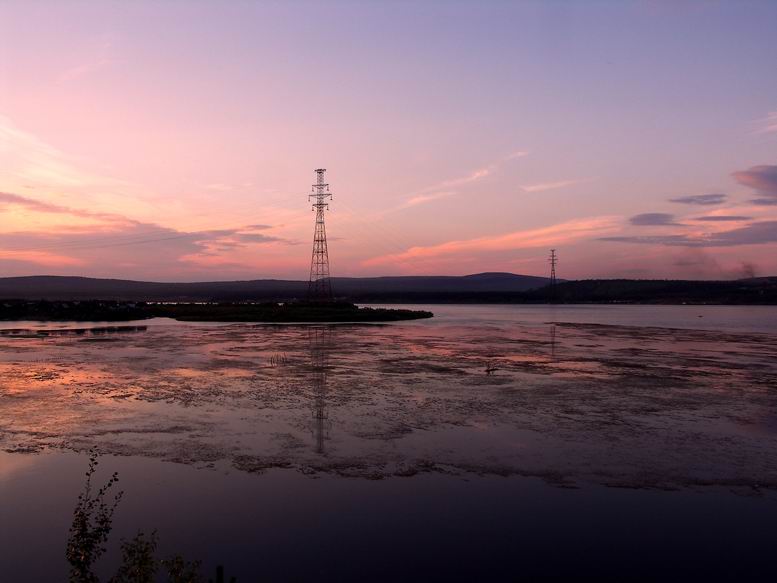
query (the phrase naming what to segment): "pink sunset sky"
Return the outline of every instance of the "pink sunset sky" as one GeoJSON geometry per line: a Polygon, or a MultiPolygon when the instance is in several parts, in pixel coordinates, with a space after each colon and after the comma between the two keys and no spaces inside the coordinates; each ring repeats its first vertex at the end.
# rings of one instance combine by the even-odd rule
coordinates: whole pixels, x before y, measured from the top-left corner
{"type": "Polygon", "coordinates": [[[655,277],[728,278],[777,274],[777,2],[206,2],[36,2],[6,0],[0,4],[0,276],[51,274],[175,281],[274,278],[307,279],[314,219],[307,198],[316,168],[325,166],[334,196],[327,218],[332,275],[465,274],[496,270],[545,276],[549,248],[559,249],[559,277],[655,277]]]}

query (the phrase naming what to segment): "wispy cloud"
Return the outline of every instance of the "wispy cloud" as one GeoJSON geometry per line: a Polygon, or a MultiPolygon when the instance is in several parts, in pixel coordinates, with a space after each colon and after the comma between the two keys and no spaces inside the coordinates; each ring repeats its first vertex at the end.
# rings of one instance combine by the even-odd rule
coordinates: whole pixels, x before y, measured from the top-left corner
{"type": "MultiPolygon", "coordinates": [[[[47,272],[165,279],[218,277],[228,273],[241,278],[257,274],[258,266],[272,265],[280,271],[295,263],[281,248],[298,242],[276,235],[277,223],[272,227],[261,223],[260,216],[250,218],[256,224],[222,229],[204,228],[169,210],[177,208],[168,202],[168,213],[158,206],[157,196],[152,190],[94,173],[86,169],[88,161],[71,157],[32,133],[20,129],[8,117],[0,116],[0,211],[5,232],[0,231],[0,263],[4,273],[19,275],[40,273],[43,266],[47,272]],[[178,226],[165,226],[165,216],[173,217],[178,226]],[[263,253],[255,253],[261,245],[263,253]]],[[[276,219],[282,217],[276,209],[262,209],[276,219]]],[[[251,222],[244,217],[234,222],[238,224],[251,222]]],[[[209,212],[206,223],[216,220],[209,212]]]]}
{"type": "Polygon", "coordinates": [[[5,172],[12,174],[25,181],[49,186],[76,187],[84,184],[89,179],[71,164],[67,162],[64,154],[60,151],[41,140],[35,135],[17,128],[8,117],[0,115],[0,160],[3,164],[5,172]]]}
{"type": "Polygon", "coordinates": [[[758,127],[756,129],[754,133],[760,134],[771,133],[777,133],[777,111],[773,111],[768,114],[765,118],[760,119],[755,122],[758,127]]]}
{"type": "Polygon", "coordinates": [[[632,225],[639,226],[656,226],[677,225],[674,219],[674,215],[666,213],[643,213],[631,217],[629,221],[632,225]]]}
{"type": "Polygon", "coordinates": [[[94,54],[90,55],[81,62],[74,65],[66,69],[59,74],[57,78],[57,83],[66,83],[74,81],[87,76],[101,70],[116,60],[111,56],[113,52],[113,43],[110,35],[102,35],[96,39],[97,43],[93,48],[94,54]]]}
{"type": "Polygon", "coordinates": [[[478,253],[494,252],[563,244],[576,240],[598,236],[617,229],[617,217],[609,216],[600,216],[591,218],[577,219],[545,227],[471,239],[450,241],[430,246],[413,247],[404,252],[376,257],[366,260],[363,264],[367,266],[409,262],[445,256],[478,253]]]}
{"type": "Polygon", "coordinates": [[[529,155],[529,152],[524,150],[516,150],[503,158],[503,161],[509,161],[527,156],[529,155]]]}
{"type": "Polygon", "coordinates": [[[206,190],[220,192],[225,192],[233,190],[234,187],[230,185],[222,183],[210,183],[205,185],[202,187],[206,190]]]}
{"type": "Polygon", "coordinates": [[[193,230],[182,230],[132,219],[121,215],[95,212],[37,200],[29,197],[7,192],[0,192],[0,213],[18,212],[20,208],[29,216],[77,217],[91,219],[86,224],[54,224],[45,230],[28,226],[25,230],[16,222],[16,230],[0,233],[0,258],[4,265],[27,266],[32,270],[37,266],[62,270],[76,268],[94,273],[111,266],[136,266],[150,273],[158,273],[164,277],[173,273],[181,273],[192,266],[205,262],[236,267],[225,255],[238,249],[270,244],[295,244],[286,239],[265,233],[271,226],[264,224],[254,224],[236,228],[193,230]]]}
{"type": "Polygon", "coordinates": [[[129,222],[125,224],[99,227],[88,230],[34,231],[24,231],[0,233],[0,258],[36,265],[56,267],[69,267],[76,266],[94,273],[115,265],[138,265],[145,273],[156,273],[164,276],[185,271],[195,265],[206,261],[212,263],[216,259],[222,262],[233,263],[223,255],[240,248],[247,248],[254,245],[287,244],[286,239],[255,232],[246,232],[239,229],[216,229],[186,232],[150,223],[129,222]]]}
{"type": "Polygon", "coordinates": [[[721,204],[725,202],[727,198],[726,194],[718,193],[711,193],[709,194],[691,195],[669,199],[671,202],[692,205],[712,205],[721,204]]]}
{"type": "Polygon", "coordinates": [[[59,83],[65,83],[73,81],[98,71],[113,62],[113,60],[104,56],[72,67],[62,72],[57,79],[59,83]]]}
{"type": "Polygon", "coordinates": [[[69,215],[84,218],[90,218],[99,219],[103,221],[131,222],[125,217],[115,214],[95,212],[80,209],[76,209],[52,203],[41,201],[28,197],[12,193],[4,192],[0,192],[0,208],[4,205],[9,205],[18,206],[34,212],[50,214],[54,214],[69,215]]]}
{"type": "Polygon", "coordinates": [[[591,181],[591,179],[575,179],[573,180],[566,180],[525,185],[521,186],[521,189],[526,192],[532,193],[558,189],[573,185],[591,181]]]}
{"type": "Polygon", "coordinates": [[[777,242],[777,221],[760,221],[735,229],[713,233],[708,233],[688,235],[684,234],[655,235],[641,236],[618,236],[602,237],[601,240],[615,242],[654,245],[690,247],[729,247],[745,245],[751,245],[768,244],[777,242]]]}
{"type": "Polygon", "coordinates": [[[525,151],[515,151],[487,165],[480,167],[466,175],[451,179],[445,180],[423,189],[409,196],[403,203],[391,210],[394,211],[404,209],[451,196],[457,193],[456,188],[479,181],[491,175],[503,164],[510,161],[527,156],[529,153],[525,151]]]}
{"type": "Polygon", "coordinates": [[[466,184],[474,182],[491,175],[504,163],[510,161],[527,156],[529,153],[525,151],[516,151],[503,157],[498,160],[487,165],[479,168],[465,176],[441,182],[433,186],[423,190],[422,192],[427,192],[431,190],[438,190],[466,184]]]}
{"type": "Polygon", "coordinates": [[[731,222],[752,220],[753,217],[748,216],[734,215],[710,215],[708,216],[697,217],[690,220],[696,221],[709,222],[731,222]]]}
{"type": "Polygon", "coordinates": [[[88,164],[86,160],[72,157],[35,135],[16,126],[11,119],[0,114],[0,166],[3,170],[0,176],[0,190],[7,192],[17,192],[22,188],[36,193],[39,200],[57,205],[69,205],[71,201],[77,199],[81,207],[88,208],[95,213],[102,211],[109,214],[122,212],[151,219],[159,215],[158,205],[154,203],[155,194],[148,189],[137,187],[125,181],[101,175],[85,169],[88,164]]]}
{"type": "Polygon", "coordinates": [[[455,191],[443,191],[427,194],[420,194],[410,198],[402,204],[402,208],[406,208],[440,199],[449,197],[455,194],[455,191]]]}
{"type": "Polygon", "coordinates": [[[754,190],[763,197],[751,200],[753,204],[770,206],[777,204],[777,165],[758,165],[742,171],[737,171],[731,174],[737,182],[754,190]]]}

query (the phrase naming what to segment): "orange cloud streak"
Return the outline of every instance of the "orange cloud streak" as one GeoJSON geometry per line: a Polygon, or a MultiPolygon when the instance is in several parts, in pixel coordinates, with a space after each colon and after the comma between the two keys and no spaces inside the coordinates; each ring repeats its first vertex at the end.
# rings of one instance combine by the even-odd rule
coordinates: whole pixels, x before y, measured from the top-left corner
{"type": "Polygon", "coordinates": [[[501,235],[481,237],[476,239],[451,241],[431,246],[413,247],[402,253],[374,257],[364,261],[362,265],[369,266],[408,262],[435,257],[482,252],[492,252],[564,244],[578,239],[599,236],[618,229],[618,217],[609,216],[577,219],[550,226],[514,232],[501,235]]]}

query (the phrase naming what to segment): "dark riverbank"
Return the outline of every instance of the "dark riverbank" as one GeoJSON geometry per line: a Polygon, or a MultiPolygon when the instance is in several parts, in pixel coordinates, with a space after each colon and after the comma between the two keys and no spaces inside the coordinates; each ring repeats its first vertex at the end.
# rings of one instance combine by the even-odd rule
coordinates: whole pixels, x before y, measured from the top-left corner
{"type": "Polygon", "coordinates": [[[106,321],[111,322],[141,320],[158,317],[165,317],[183,321],[216,322],[385,322],[429,318],[433,316],[431,312],[405,309],[361,308],[346,302],[316,303],[294,302],[280,304],[276,303],[178,303],[172,304],[91,300],[85,301],[40,301],[7,300],[0,302],[0,320],[73,321],[106,321]]]}
{"type": "MultiPolygon", "coordinates": [[[[338,300],[359,304],[529,304],[552,303],[580,304],[593,303],[755,305],[777,305],[777,276],[724,281],[601,279],[561,281],[552,289],[547,279],[506,273],[485,273],[460,277],[446,276],[384,277],[366,278],[332,278],[332,286],[338,300]]],[[[275,302],[296,302],[307,295],[307,282],[297,281],[265,280],[222,282],[176,283],[143,282],[75,277],[35,276],[31,277],[0,278],[0,298],[14,298],[19,300],[86,301],[97,299],[128,303],[132,302],[234,304],[239,305],[275,302]]]]}
{"type": "Polygon", "coordinates": [[[351,299],[360,303],[420,304],[585,304],[724,305],[777,305],[777,277],[734,281],[634,280],[621,279],[605,280],[584,280],[560,282],[555,287],[547,286],[527,291],[512,292],[498,291],[471,292],[467,291],[433,292],[392,292],[362,293],[351,299]]]}

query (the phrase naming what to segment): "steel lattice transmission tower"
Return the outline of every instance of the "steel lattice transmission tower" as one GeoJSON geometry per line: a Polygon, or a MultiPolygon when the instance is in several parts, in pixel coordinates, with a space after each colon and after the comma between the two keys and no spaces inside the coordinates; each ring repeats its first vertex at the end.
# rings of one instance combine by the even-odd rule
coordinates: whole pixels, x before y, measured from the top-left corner
{"type": "Polygon", "coordinates": [[[332,196],[329,192],[329,186],[325,181],[325,169],[316,169],[316,182],[312,187],[313,194],[308,195],[309,200],[314,199],[312,208],[316,213],[313,247],[308,292],[308,299],[312,301],[331,301],[332,295],[329,267],[328,249],[327,245],[324,212],[328,208],[327,197],[331,200],[332,196]]]}
{"type": "Polygon", "coordinates": [[[555,249],[551,249],[550,255],[548,259],[551,267],[550,274],[550,283],[551,299],[555,301],[556,291],[556,266],[558,262],[558,257],[555,249]]]}
{"type": "Polygon", "coordinates": [[[548,260],[550,264],[551,268],[550,275],[550,285],[555,287],[556,283],[556,266],[558,262],[558,257],[555,249],[551,249],[550,255],[548,260]]]}

